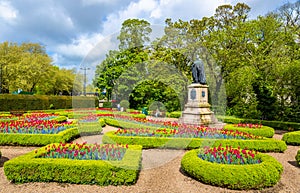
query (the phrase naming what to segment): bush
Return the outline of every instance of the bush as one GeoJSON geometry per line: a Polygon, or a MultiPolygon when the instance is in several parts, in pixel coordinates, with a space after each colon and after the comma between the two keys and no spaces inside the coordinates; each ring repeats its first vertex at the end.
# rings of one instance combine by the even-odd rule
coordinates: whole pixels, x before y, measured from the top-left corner
{"type": "Polygon", "coordinates": [[[273,186],[279,181],[281,174],[283,170],[283,167],[276,159],[269,155],[263,154],[257,154],[258,158],[262,160],[262,163],[258,164],[238,165],[221,164],[213,163],[203,160],[197,156],[199,150],[192,150],[185,154],[181,161],[181,167],[187,174],[200,181],[204,183],[216,186],[232,189],[246,190],[249,189],[261,189],[267,187],[273,186]]]}
{"type": "Polygon", "coordinates": [[[227,123],[237,124],[240,123],[259,123],[265,126],[268,126],[278,130],[288,130],[286,131],[300,130],[300,123],[289,122],[273,121],[262,120],[252,119],[246,119],[231,117],[221,117],[219,118],[224,119],[224,122],[227,123]]]}
{"type": "Polygon", "coordinates": [[[132,122],[124,121],[111,118],[105,118],[105,123],[108,125],[119,128],[143,128],[147,129],[147,128],[151,129],[155,129],[159,128],[159,127],[144,125],[140,123],[136,123],[132,122]]]}
{"type": "Polygon", "coordinates": [[[103,104],[103,108],[112,108],[112,102],[104,102],[103,104]]]}
{"type": "Polygon", "coordinates": [[[224,129],[232,130],[236,130],[244,132],[253,134],[253,135],[265,137],[270,138],[272,138],[275,132],[273,128],[267,126],[263,126],[260,128],[251,128],[239,127],[235,126],[232,124],[229,124],[225,125],[224,129]]]}
{"type": "Polygon", "coordinates": [[[86,184],[109,185],[130,185],[136,183],[141,165],[141,146],[129,146],[122,160],[120,161],[85,160],[81,160],[42,158],[38,158],[38,155],[40,155],[46,151],[44,147],[39,149],[36,156],[34,151],[28,153],[5,162],[4,167],[4,172],[8,180],[18,183],[33,182],[56,182],[63,183],[86,184]]]}
{"type": "MultiPolygon", "coordinates": [[[[298,164],[299,167],[300,165],[300,150],[298,150],[297,155],[296,154],[295,158],[298,164]]],[[[1,152],[0,151],[0,153],[1,153],[1,152]]]]}
{"type": "Polygon", "coordinates": [[[59,116],[55,118],[50,119],[53,120],[54,120],[58,122],[58,123],[62,123],[67,121],[67,117],[65,116],[59,116]]]}
{"type": "Polygon", "coordinates": [[[105,127],[106,125],[105,119],[101,118],[97,121],[100,123],[101,127],[105,127]]]}
{"type": "Polygon", "coordinates": [[[5,133],[0,133],[0,145],[11,145],[30,146],[41,146],[53,143],[64,142],[62,143],[68,142],[74,139],[79,136],[78,129],[76,128],[70,128],[58,133],[59,134],[19,134],[11,133],[9,134],[5,133]]]}
{"type": "Polygon", "coordinates": [[[97,135],[101,134],[102,130],[102,126],[101,126],[100,122],[80,122],[78,125],[78,129],[81,136],[97,135]]]}
{"type": "Polygon", "coordinates": [[[120,106],[124,108],[125,110],[129,108],[130,103],[126,100],[122,100],[121,102],[120,100],[120,106]]]}
{"type": "Polygon", "coordinates": [[[180,118],[182,113],[180,112],[182,111],[174,111],[176,112],[167,113],[167,117],[174,118],[180,118]]]}
{"type": "Polygon", "coordinates": [[[286,144],[291,145],[300,145],[300,131],[296,131],[292,132],[289,132],[284,134],[282,138],[282,140],[286,142],[286,144]]]}
{"type": "Polygon", "coordinates": [[[146,115],[144,114],[131,114],[130,116],[134,118],[145,119],[146,119],[146,115]]]}
{"type": "Polygon", "coordinates": [[[285,142],[280,140],[272,139],[265,138],[260,140],[248,140],[226,139],[215,139],[193,138],[178,138],[156,137],[151,137],[129,136],[118,136],[114,134],[116,132],[112,131],[104,134],[102,141],[104,143],[116,143],[120,144],[141,145],[144,149],[151,148],[160,148],[183,149],[193,149],[205,146],[218,147],[220,144],[234,147],[247,148],[252,150],[256,150],[262,152],[284,152],[287,148],[285,142]]]}
{"type": "Polygon", "coordinates": [[[50,105],[55,108],[59,107],[61,109],[69,109],[73,107],[80,108],[84,108],[97,107],[99,102],[97,98],[96,97],[70,96],[58,96],[36,95],[19,95],[7,94],[4,94],[0,95],[0,104],[6,104],[4,105],[0,105],[0,111],[16,111],[23,110],[21,111],[34,110],[43,110],[50,109],[50,105]]]}

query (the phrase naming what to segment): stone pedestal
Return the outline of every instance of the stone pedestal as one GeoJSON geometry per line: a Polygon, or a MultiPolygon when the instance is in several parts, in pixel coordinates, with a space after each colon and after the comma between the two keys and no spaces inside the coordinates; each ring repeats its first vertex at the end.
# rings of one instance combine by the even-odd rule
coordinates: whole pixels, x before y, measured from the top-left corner
{"type": "Polygon", "coordinates": [[[188,101],[187,103],[180,119],[180,122],[189,124],[206,125],[217,123],[217,121],[215,117],[213,112],[210,109],[210,105],[208,102],[208,86],[197,83],[194,83],[188,86],[188,101]]]}

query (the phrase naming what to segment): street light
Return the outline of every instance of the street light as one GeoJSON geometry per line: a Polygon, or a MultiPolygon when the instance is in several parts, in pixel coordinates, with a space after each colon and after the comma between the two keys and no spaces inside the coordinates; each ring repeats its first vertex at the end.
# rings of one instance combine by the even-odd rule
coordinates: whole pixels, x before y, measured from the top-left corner
{"type": "Polygon", "coordinates": [[[91,69],[87,67],[84,67],[79,69],[84,70],[84,85],[83,83],[84,96],[86,96],[86,71],[91,69]]]}

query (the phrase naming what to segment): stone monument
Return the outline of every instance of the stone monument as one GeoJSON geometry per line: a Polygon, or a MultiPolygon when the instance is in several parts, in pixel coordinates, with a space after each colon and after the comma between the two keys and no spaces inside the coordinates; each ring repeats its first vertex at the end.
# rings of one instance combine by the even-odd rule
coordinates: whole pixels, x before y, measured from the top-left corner
{"type": "Polygon", "coordinates": [[[206,78],[204,70],[204,65],[202,61],[201,60],[197,60],[193,63],[191,71],[192,69],[193,82],[192,84],[188,86],[188,100],[186,105],[185,103],[185,108],[180,119],[180,122],[189,124],[206,125],[218,123],[215,117],[213,112],[210,109],[210,105],[208,102],[208,89],[209,87],[206,82],[206,78]]]}

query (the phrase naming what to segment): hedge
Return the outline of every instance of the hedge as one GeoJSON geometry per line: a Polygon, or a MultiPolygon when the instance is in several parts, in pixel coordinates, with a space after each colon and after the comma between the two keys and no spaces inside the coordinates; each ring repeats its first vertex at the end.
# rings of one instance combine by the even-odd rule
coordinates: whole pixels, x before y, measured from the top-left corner
{"type": "Polygon", "coordinates": [[[296,131],[292,132],[289,132],[284,134],[282,138],[282,140],[286,142],[286,144],[291,145],[300,145],[300,131],[296,131]]]}
{"type": "Polygon", "coordinates": [[[78,128],[70,128],[58,133],[59,134],[19,134],[13,133],[9,134],[5,133],[0,133],[0,145],[11,145],[30,146],[41,146],[53,143],[64,142],[62,143],[68,142],[78,137],[78,135],[79,137],[78,128]]]}
{"type": "Polygon", "coordinates": [[[109,132],[105,133],[102,139],[102,143],[113,143],[135,145],[141,145],[144,149],[151,148],[160,148],[183,149],[193,149],[205,146],[217,147],[221,144],[224,146],[228,145],[228,146],[244,148],[255,150],[262,152],[283,152],[288,148],[284,141],[273,139],[266,138],[258,140],[249,140],[227,139],[215,139],[193,138],[178,138],[156,137],[151,137],[129,136],[117,136],[113,130],[109,132]]]}
{"type": "Polygon", "coordinates": [[[0,95],[0,104],[6,104],[0,106],[0,111],[18,111],[23,110],[21,111],[34,110],[43,110],[50,109],[50,105],[52,104],[54,108],[66,109],[75,108],[87,108],[94,107],[92,108],[98,107],[98,103],[99,103],[98,99],[95,97],[73,96],[59,96],[37,95],[21,95],[7,94],[4,94],[0,95]]]}
{"type": "Polygon", "coordinates": [[[62,123],[67,121],[67,117],[65,116],[60,116],[50,119],[58,122],[58,123],[62,123]]]}
{"type": "Polygon", "coordinates": [[[224,122],[227,123],[237,124],[238,123],[261,123],[262,125],[271,127],[278,130],[285,130],[289,131],[296,130],[300,130],[300,123],[290,122],[272,121],[263,120],[251,119],[247,119],[231,117],[219,117],[220,119],[224,119],[224,122]]]}
{"type": "Polygon", "coordinates": [[[275,132],[276,131],[272,128],[267,126],[263,126],[260,128],[253,128],[239,127],[235,126],[232,124],[228,124],[224,126],[224,129],[233,130],[237,130],[243,132],[250,133],[254,135],[259,136],[270,138],[272,138],[275,132]]]}
{"type": "Polygon", "coordinates": [[[174,118],[180,118],[182,113],[181,111],[174,111],[176,112],[172,112],[168,113],[169,112],[166,113],[167,117],[174,118]]]}
{"type": "MultiPolygon", "coordinates": [[[[295,158],[298,164],[299,167],[300,165],[300,150],[298,150],[297,155],[296,154],[295,158]]],[[[0,153],[1,153],[1,152],[0,151],[0,153]]]]}
{"type": "Polygon", "coordinates": [[[141,163],[141,146],[129,146],[122,160],[120,161],[87,160],[75,160],[63,158],[64,159],[54,158],[38,158],[38,155],[45,152],[44,147],[39,149],[36,156],[34,151],[28,153],[5,162],[4,167],[4,172],[8,180],[16,183],[35,182],[56,182],[63,183],[86,184],[109,185],[130,185],[136,183],[140,169],[141,163]]]}
{"type": "Polygon", "coordinates": [[[136,123],[128,121],[124,121],[111,118],[105,118],[105,123],[111,126],[119,128],[142,128],[147,129],[145,128],[152,129],[157,129],[161,127],[162,127],[164,126],[159,126],[155,127],[155,126],[144,125],[140,123],[136,123]]]}
{"type": "Polygon", "coordinates": [[[259,164],[238,165],[228,164],[223,164],[213,163],[203,160],[197,156],[199,150],[191,150],[184,155],[181,161],[181,167],[184,172],[196,179],[204,183],[216,186],[232,189],[246,190],[251,189],[262,189],[262,188],[274,186],[280,179],[281,174],[283,170],[283,167],[276,159],[269,155],[259,153],[257,157],[263,161],[259,164]]]}
{"type": "Polygon", "coordinates": [[[101,123],[97,121],[98,122],[79,122],[78,125],[78,129],[81,136],[97,135],[101,134],[102,130],[102,128],[101,123]]]}

